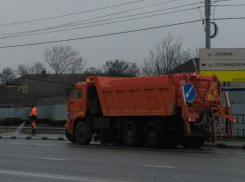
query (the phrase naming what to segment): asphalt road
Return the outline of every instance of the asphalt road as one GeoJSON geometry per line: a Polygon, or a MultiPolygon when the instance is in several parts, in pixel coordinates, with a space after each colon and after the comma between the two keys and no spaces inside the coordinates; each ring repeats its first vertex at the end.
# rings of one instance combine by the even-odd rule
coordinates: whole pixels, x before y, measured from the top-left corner
{"type": "Polygon", "coordinates": [[[78,181],[85,182],[124,182],[128,181],[133,182],[197,182],[241,182],[245,182],[245,151],[241,149],[226,149],[206,148],[194,150],[174,149],[176,150],[151,150],[131,149],[97,146],[92,145],[84,147],[62,141],[23,140],[2,140],[0,142],[0,181],[7,182],[59,182],[65,181],[68,182],[78,181]]]}

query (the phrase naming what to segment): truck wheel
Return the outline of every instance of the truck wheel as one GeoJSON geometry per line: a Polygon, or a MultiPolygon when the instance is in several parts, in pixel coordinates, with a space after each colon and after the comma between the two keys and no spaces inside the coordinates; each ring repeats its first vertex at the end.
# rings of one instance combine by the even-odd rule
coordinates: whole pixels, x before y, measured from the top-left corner
{"type": "Polygon", "coordinates": [[[74,135],[69,133],[68,133],[67,129],[65,135],[68,140],[73,143],[76,143],[76,139],[74,135]]]}
{"type": "Polygon", "coordinates": [[[146,145],[150,148],[158,148],[162,147],[162,143],[163,141],[162,137],[163,139],[161,132],[161,128],[157,122],[152,121],[148,123],[145,128],[144,136],[146,145]]]}
{"type": "Polygon", "coordinates": [[[135,122],[131,121],[127,121],[124,125],[122,131],[122,139],[124,144],[131,147],[139,147],[144,145],[143,136],[142,137],[142,132],[140,132],[140,128],[137,126],[135,122]]]}
{"type": "Polygon", "coordinates": [[[88,145],[91,141],[92,140],[88,138],[88,129],[85,123],[83,122],[79,122],[76,127],[75,132],[75,138],[78,144],[81,145],[88,145]]]}

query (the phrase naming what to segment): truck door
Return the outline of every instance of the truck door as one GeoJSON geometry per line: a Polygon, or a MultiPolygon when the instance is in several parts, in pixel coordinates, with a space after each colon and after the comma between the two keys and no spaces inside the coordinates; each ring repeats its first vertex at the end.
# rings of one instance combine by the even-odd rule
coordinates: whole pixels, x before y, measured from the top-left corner
{"type": "Polygon", "coordinates": [[[82,98],[83,92],[82,88],[76,88],[72,90],[71,95],[69,102],[69,106],[70,116],[71,119],[75,116],[80,112],[81,113],[83,109],[82,106],[83,100],[82,98]]]}

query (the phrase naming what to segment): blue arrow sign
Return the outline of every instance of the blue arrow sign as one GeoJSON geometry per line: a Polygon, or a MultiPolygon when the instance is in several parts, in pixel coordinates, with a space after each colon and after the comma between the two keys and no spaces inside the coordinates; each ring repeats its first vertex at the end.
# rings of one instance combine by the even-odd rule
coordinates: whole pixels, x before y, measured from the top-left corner
{"type": "Polygon", "coordinates": [[[196,95],[196,92],[194,86],[191,84],[188,83],[184,85],[184,96],[186,101],[191,102],[195,99],[196,95]]]}

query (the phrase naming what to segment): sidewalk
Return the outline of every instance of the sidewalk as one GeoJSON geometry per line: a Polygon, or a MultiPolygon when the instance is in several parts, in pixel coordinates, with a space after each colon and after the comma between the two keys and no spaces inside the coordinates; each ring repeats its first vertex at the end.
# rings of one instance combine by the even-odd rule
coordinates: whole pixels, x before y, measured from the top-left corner
{"type": "Polygon", "coordinates": [[[211,142],[207,143],[204,144],[205,147],[211,147],[226,148],[242,149],[245,149],[245,140],[241,141],[243,140],[239,141],[235,141],[237,140],[235,138],[232,142],[231,138],[230,141],[225,141],[214,143],[211,142]]]}
{"type": "Polygon", "coordinates": [[[0,133],[0,139],[18,139],[35,140],[54,140],[65,141],[67,140],[65,136],[65,134],[38,134],[34,135],[28,134],[24,134],[8,133],[0,133]]]}

